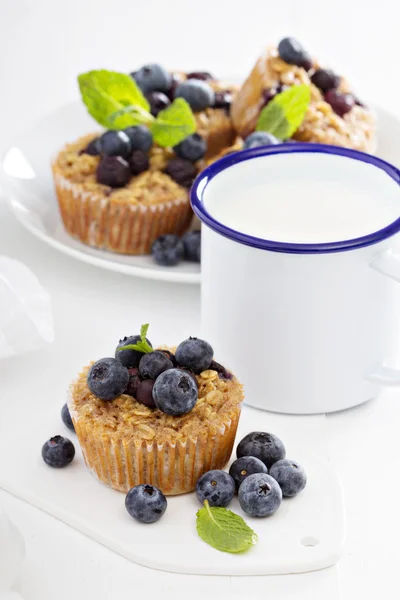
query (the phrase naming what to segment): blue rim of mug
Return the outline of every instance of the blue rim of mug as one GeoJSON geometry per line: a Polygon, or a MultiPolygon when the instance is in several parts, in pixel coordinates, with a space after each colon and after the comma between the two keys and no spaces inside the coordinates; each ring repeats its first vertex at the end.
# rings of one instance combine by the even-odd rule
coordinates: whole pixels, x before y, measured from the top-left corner
{"type": "Polygon", "coordinates": [[[190,195],[192,207],[196,215],[203,223],[216,232],[236,242],[259,249],[287,253],[304,254],[319,253],[329,253],[352,250],[372,245],[392,236],[400,231],[400,217],[396,220],[382,229],[361,237],[339,241],[316,243],[312,244],[279,242],[256,237],[235,230],[224,225],[213,217],[204,206],[203,197],[206,187],[213,178],[223,171],[243,161],[265,156],[280,154],[307,153],[317,153],[335,155],[357,160],[367,163],[382,170],[400,185],[400,171],[392,165],[383,160],[376,157],[359,151],[335,146],[310,143],[290,143],[255,148],[239,151],[229,154],[213,163],[201,172],[193,184],[190,195]]]}

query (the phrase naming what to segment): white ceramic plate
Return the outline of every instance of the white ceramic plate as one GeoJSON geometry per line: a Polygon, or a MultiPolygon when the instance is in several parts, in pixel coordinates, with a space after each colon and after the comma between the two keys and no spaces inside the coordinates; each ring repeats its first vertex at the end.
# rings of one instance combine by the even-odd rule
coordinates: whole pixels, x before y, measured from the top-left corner
{"type": "MultiPolygon", "coordinates": [[[[65,142],[73,140],[87,132],[96,130],[96,125],[78,101],[58,109],[32,127],[18,138],[6,153],[2,162],[2,181],[13,211],[20,222],[36,236],[61,251],[85,262],[110,270],[151,279],[183,283],[200,283],[200,265],[192,263],[182,263],[175,267],[161,267],[155,264],[150,256],[124,256],[96,249],[81,243],[68,235],[63,228],[54,191],[50,165],[51,159],[65,142]]],[[[397,140],[400,139],[400,121],[394,116],[382,109],[376,109],[379,127],[378,136],[378,155],[389,162],[400,166],[400,151],[397,140]]]]}

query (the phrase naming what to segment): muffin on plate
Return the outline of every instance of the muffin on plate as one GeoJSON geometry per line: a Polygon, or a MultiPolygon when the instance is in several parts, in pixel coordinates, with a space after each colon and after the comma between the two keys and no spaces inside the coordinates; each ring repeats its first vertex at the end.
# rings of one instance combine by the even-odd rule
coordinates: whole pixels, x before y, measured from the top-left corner
{"type": "Polygon", "coordinates": [[[134,486],[143,483],[154,485],[168,495],[182,494],[194,490],[199,477],[211,469],[222,469],[230,458],[240,415],[243,392],[240,382],[223,367],[213,360],[213,350],[207,342],[194,338],[182,342],[175,351],[166,349],[154,350],[146,338],[146,330],[142,330],[141,335],[124,338],[118,345],[114,358],[102,359],[85,368],[70,388],[69,409],[87,466],[100,481],[117,490],[126,492],[134,486]]]}

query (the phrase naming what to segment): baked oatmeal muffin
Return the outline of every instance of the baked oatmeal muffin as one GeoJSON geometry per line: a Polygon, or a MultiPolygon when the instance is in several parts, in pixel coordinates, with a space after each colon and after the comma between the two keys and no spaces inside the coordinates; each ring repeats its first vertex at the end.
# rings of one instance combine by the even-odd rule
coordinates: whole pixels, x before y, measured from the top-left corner
{"type": "Polygon", "coordinates": [[[293,136],[297,141],[322,143],[347,147],[367,152],[374,152],[376,148],[376,137],[374,117],[372,111],[357,99],[346,80],[329,69],[322,68],[318,61],[312,59],[294,38],[284,38],[277,47],[268,47],[260,57],[232,103],[231,112],[232,121],[239,135],[245,138],[254,131],[261,111],[276,94],[293,85],[306,84],[310,87],[311,100],[303,122],[293,136]]]}
{"type": "Polygon", "coordinates": [[[231,454],[238,424],[243,396],[242,386],[234,376],[213,360],[211,345],[192,337],[179,345],[175,352],[164,349],[143,354],[134,350],[119,350],[140,337],[134,336],[121,341],[116,352],[116,359],[103,359],[84,369],[70,389],[69,409],[87,466],[100,481],[117,490],[126,492],[134,486],[142,483],[154,485],[170,496],[193,491],[200,476],[211,469],[222,469],[227,463],[231,454]]]}

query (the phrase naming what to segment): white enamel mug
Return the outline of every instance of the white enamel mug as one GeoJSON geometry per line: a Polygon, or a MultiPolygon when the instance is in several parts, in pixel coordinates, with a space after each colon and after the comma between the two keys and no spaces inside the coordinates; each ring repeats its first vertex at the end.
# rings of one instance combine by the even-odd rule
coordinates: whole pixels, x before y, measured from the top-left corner
{"type": "MultiPolygon", "coordinates": [[[[244,384],[246,403],[260,409],[293,414],[310,414],[337,411],[357,405],[377,396],[385,385],[400,385],[400,371],[394,369],[399,348],[400,308],[400,171],[374,156],[342,148],[310,144],[286,144],[242,151],[225,157],[205,169],[197,179],[191,191],[193,209],[202,222],[202,333],[205,339],[213,340],[215,355],[235,372],[244,384]],[[338,238],[313,242],[273,241],[246,233],[246,219],[235,219],[236,227],[232,227],[233,217],[226,210],[234,189],[243,184],[243,177],[264,186],[267,195],[270,177],[275,179],[274,194],[278,188],[280,171],[293,184],[315,178],[328,186],[334,182],[344,182],[368,191],[369,202],[383,203],[388,198],[388,213],[380,209],[376,229],[359,219],[363,235],[349,239],[338,238]]],[[[243,201],[253,211],[250,185],[243,201]]],[[[342,220],[344,229],[348,230],[347,208],[342,220]]],[[[346,206],[352,208],[352,193],[346,206]]]]}

